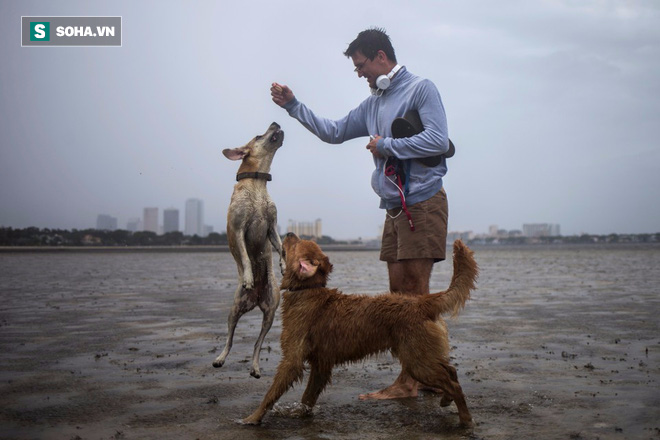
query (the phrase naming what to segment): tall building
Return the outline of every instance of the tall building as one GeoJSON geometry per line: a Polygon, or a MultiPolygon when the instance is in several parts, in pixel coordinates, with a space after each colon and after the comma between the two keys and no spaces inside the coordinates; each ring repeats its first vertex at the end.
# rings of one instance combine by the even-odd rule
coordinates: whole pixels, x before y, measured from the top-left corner
{"type": "Polygon", "coordinates": [[[158,211],[159,211],[157,207],[150,207],[144,208],[143,215],[143,231],[150,231],[158,234],[159,230],[159,224],[158,211]]]}
{"type": "Polygon", "coordinates": [[[538,223],[540,224],[523,224],[523,235],[527,237],[543,237],[560,236],[560,225],[558,224],[538,223]]]}
{"type": "Polygon", "coordinates": [[[203,206],[203,200],[191,198],[186,201],[185,214],[185,230],[184,232],[186,236],[194,236],[192,235],[204,236],[203,206]]]}
{"type": "Polygon", "coordinates": [[[113,231],[117,229],[118,219],[109,215],[101,214],[97,216],[96,229],[99,230],[104,230],[113,231]]]}
{"type": "Polygon", "coordinates": [[[313,222],[301,222],[295,221],[290,219],[288,223],[287,232],[292,232],[300,237],[305,236],[305,237],[320,238],[322,237],[322,220],[318,219],[313,222]]]}
{"type": "Polygon", "coordinates": [[[179,232],[179,210],[174,208],[169,208],[164,210],[163,214],[164,216],[164,233],[175,232],[179,232]]]}

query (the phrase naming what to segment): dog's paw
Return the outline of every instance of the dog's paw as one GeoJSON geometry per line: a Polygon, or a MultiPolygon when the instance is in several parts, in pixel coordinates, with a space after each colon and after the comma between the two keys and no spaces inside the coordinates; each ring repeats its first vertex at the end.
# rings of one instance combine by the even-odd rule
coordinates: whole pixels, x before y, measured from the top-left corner
{"type": "Polygon", "coordinates": [[[294,402],[290,404],[280,404],[282,403],[275,404],[272,410],[274,415],[290,418],[304,418],[309,417],[313,415],[313,407],[307,405],[301,402],[294,402]]]}
{"type": "Polygon", "coordinates": [[[243,289],[254,289],[254,275],[251,267],[244,267],[243,272],[239,272],[238,278],[240,281],[243,289]]]}
{"type": "Polygon", "coordinates": [[[258,369],[253,368],[250,372],[250,375],[255,378],[259,379],[261,377],[260,370],[258,369]]]}
{"type": "Polygon", "coordinates": [[[221,355],[216,358],[212,363],[213,367],[218,368],[222,367],[224,364],[227,356],[229,352],[228,351],[226,347],[221,354],[221,355]]]}
{"type": "Polygon", "coordinates": [[[260,420],[255,420],[251,418],[253,417],[249,417],[244,419],[239,419],[235,420],[235,422],[241,425],[255,426],[260,424],[260,420]]]}
{"type": "Polygon", "coordinates": [[[252,278],[249,279],[245,278],[244,279],[242,283],[242,288],[248,290],[252,290],[254,287],[254,282],[252,278]]]}
{"type": "Polygon", "coordinates": [[[469,430],[474,428],[474,423],[472,419],[468,419],[470,420],[461,420],[459,423],[459,427],[463,429],[469,430]]]}

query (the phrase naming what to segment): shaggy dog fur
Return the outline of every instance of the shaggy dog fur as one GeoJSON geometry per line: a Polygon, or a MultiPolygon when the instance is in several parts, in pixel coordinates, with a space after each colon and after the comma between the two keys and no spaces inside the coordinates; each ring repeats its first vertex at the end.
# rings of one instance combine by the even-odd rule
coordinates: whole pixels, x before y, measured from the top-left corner
{"type": "Polygon", "coordinates": [[[377,296],[349,295],[325,287],[332,265],[316,243],[300,239],[293,234],[288,234],[283,243],[286,265],[281,288],[286,291],[283,295],[281,346],[282,357],[272,384],[258,409],[241,423],[258,425],[265,414],[294,383],[302,380],[305,362],[310,368],[308,383],[301,402],[311,408],[331,379],[332,368],[336,365],[359,360],[388,350],[400,360],[403,371],[426,386],[442,390],[444,405],[456,403],[461,424],[470,425],[471,418],[455,369],[449,363],[449,348],[448,333],[440,315],[450,313],[456,316],[470,296],[470,291],[474,289],[478,270],[472,251],[459,240],[454,243],[454,272],[448,291],[428,295],[414,296],[389,293],[377,296]]]}

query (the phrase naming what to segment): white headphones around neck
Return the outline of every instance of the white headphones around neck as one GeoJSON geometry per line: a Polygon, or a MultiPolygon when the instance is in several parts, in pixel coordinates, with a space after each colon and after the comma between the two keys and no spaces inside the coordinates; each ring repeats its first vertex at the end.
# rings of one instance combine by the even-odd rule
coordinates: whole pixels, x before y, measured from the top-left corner
{"type": "Polygon", "coordinates": [[[398,63],[387,75],[381,75],[377,78],[376,83],[377,89],[383,91],[387,89],[390,86],[391,80],[396,73],[402,68],[398,63]]]}

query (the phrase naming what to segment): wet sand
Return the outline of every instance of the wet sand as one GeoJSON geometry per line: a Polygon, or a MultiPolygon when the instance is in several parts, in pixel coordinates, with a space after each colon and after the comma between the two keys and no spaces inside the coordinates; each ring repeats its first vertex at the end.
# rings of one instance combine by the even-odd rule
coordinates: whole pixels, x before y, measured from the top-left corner
{"type": "MultiPolygon", "coordinates": [[[[322,395],[312,417],[297,417],[289,410],[300,398],[304,386],[298,385],[281,399],[281,413],[269,413],[260,427],[245,427],[233,422],[252,413],[269,386],[280,357],[279,338],[281,323],[278,317],[264,344],[261,361],[262,379],[249,377],[251,351],[261,324],[261,314],[254,310],[239,322],[232,351],[224,367],[215,370],[210,364],[224,346],[227,315],[236,282],[235,267],[228,253],[188,253],[0,254],[0,439],[401,439],[656,439],[660,438],[660,288],[660,246],[567,247],[475,248],[481,271],[478,291],[457,320],[448,320],[453,359],[476,425],[470,430],[459,428],[456,407],[440,408],[440,399],[430,393],[395,401],[358,401],[358,394],[388,386],[399,373],[397,362],[388,354],[335,369],[332,385],[322,395]]],[[[379,293],[387,288],[385,268],[374,252],[328,252],[336,270],[330,283],[346,292],[379,293]]],[[[437,265],[432,280],[433,290],[444,290],[452,273],[448,262],[437,265]]]]}

